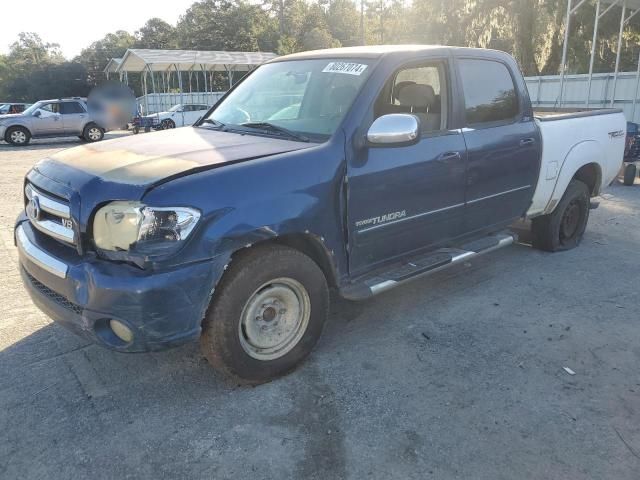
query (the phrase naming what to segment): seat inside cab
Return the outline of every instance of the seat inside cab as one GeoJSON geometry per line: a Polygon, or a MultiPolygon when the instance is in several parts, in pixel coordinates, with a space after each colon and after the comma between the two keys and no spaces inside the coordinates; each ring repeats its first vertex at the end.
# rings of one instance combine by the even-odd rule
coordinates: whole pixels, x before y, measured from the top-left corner
{"type": "Polygon", "coordinates": [[[446,129],[446,84],[446,79],[443,64],[434,63],[401,69],[395,72],[383,89],[374,106],[375,118],[383,115],[393,113],[408,113],[416,115],[420,119],[421,129],[423,133],[437,132],[446,129]]]}

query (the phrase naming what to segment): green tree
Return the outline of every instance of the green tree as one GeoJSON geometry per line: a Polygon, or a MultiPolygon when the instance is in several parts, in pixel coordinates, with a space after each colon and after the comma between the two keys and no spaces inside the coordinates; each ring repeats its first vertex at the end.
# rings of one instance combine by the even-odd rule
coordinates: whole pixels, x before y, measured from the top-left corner
{"type": "Polygon", "coordinates": [[[21,32],[18,36],[18,40],[11,45],[8,57],[8,62],[18,68],[27,68],[33,66],[40,66],[45,64],[62,62],[64,59],[60,52],[58,44],[43,42],[38,34],[31,32],[21,32]]]}
{"type": "Polygon", "coordinates": [[[82,50],[75,60],[84,66],[87,71],[89,84],[96,85],[103,79],[103,70],[107,63],[112,58],[122,57],[128,48],[132,48],[136,42],[136,38],[131,34],[122,30],[121,30],[106,35],[101,39],[93,43],[88,47],[82,50]]]}
{"type": "Polygon", "coordinates": [[[179,48],[202,50],[222,50],[253,51],[271,49],[275,48],[273,36],[269,35],[270,24],[267,12],[258,5],[250,4],[241,0],[203,0],[193,4],[181,18],[177,26],[177,36],[179,48]]]}
{"type": "Polygon", "coordinates": [[[176,30],[173,26],[161,19],[157,18],[152,18],[145,23],[145,25],[135,32],[135,48],[160,49],[173,49],[177,47],[176,30]]]}
{"type": "Polygon", "coordinates": [[[321,28],[314,28],[304,35],[302,44],[304,50],[311,50],[339,47],[341,46],[340,41],[334,38],[329,31],[321,28]]]}

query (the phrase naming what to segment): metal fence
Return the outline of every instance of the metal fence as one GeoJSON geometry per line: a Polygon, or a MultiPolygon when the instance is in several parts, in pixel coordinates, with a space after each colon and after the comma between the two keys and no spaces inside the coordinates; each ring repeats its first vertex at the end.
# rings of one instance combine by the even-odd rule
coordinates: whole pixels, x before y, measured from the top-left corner
{"type": "MultiPolygon", "coordinates": [[[[613,93],[614,73],[593,74],[589,103],[587,103],[588,74],[570,75],[565,75],[564,82],[564,92],[562,102],[562,108],[603,108],[612,106],[623,110],[628,121],[640,122],[640,108],[638,104],[638,85],[636,72],[620,72],[618,76],[613,105],[611,103],[611,98],[613,93]]],[[[534,107],[554,108],[559,106],[560,92],[560,75],[552,76],[525,77],[529,93],[534,107]]]]}
{"type": "Polygon", "coordinates": [[[137,98],[139,109],[142,113],[147,114],[155,113],[169,110],[173,106],[177,104],[204,104],[212,106],[223,96],[225,92],[193,92],[189,93],[151,93],[137,98]]]}

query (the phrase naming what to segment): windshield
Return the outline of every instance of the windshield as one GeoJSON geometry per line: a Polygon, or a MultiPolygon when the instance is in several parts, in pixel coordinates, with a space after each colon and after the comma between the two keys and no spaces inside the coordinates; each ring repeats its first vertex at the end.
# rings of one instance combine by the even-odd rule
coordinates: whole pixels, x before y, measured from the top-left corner
{"type": "Polygon", "coordinates": [[[250,126],[266,132],[263,127],[267,124],[318,140],[327,138],[333,134],[348,110],[371,70],[370,62],[366,60],[339,60],[326,58],[310,60],[277,62],[261,66],[225,98],[207,118],[208,119],[231,128],[241,126],[250,126]]]}
{"type": "Polygon", "coordinates": [[[182,105],[180,104],[178,104],[172,107],[167,111],[171,112],[177,112],[182,110],[182,105]]]}

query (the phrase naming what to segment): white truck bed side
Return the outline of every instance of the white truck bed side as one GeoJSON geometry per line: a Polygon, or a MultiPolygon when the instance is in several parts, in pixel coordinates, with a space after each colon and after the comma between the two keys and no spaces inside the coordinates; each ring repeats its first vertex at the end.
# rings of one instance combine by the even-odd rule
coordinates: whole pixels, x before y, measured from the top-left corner
{"type": "Polygon", "coordinates": [[[598,166],[599,177],[593,195],[597,195],[614,180],[621,166],[625,149],[626,121],[623,112],[616,110],[602,110],[547,116],[536,116],[536,121],[541,131],[542,145],[541,170],[531,206],[527,213],[528,218],[551,213],[563,195],[569,183],[577,171],[586,164],[594,164],[598,166]]]}

